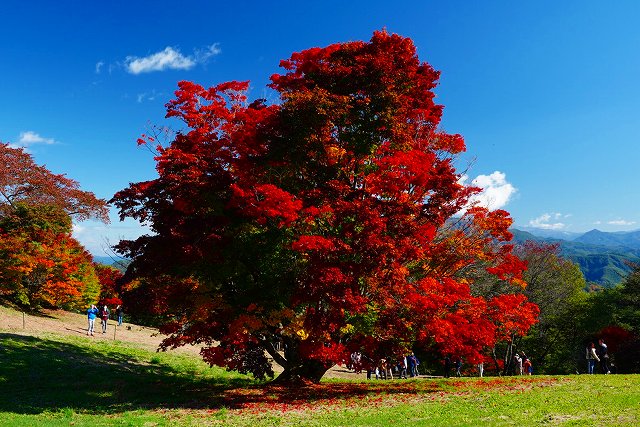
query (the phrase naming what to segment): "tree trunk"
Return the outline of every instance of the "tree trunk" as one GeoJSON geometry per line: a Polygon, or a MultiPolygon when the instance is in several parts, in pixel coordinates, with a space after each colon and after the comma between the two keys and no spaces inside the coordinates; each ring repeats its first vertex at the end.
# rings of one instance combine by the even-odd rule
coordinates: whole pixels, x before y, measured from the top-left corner
{"type": "Polygon", "coordinates": [[[287,366],[284,370],[272,383],[277,384],[303,385],[313,383],[319,383],[321,379],[329,368],[319,361],[313,360],[303,360],[292,366],[287,366]]]}
{"type": "Polygon", "coordinates": [[[502,375],[504,376],[509,375],[514,364],[514,358],[515,336],[511,334],[511,338],[507,345],[504,356],[503,361],[503,368],[502,375]]]}
{"type": "Polygon", "coordinates": [[[494,345],[492,349],[492,356],[496,371],[500,377],[502,374],[500,368],[500,364],[499,364],[496,350],[496,346],[494,345]]]}
{"type": "Polygon", "coordinates": [[[266,350],[273,358],[275,362],[282,366],[284,370],[272,383],[277,384],[300,385],[315,383],[319,383],[323,376],[330,367],[317,360],[304,358],[300,357],[298,349],[298,342],[294,339],[284,339],[285,346],[283,355],[276,351],[274,347],[270,342],[264,341],[263,344],[266,350]]]}

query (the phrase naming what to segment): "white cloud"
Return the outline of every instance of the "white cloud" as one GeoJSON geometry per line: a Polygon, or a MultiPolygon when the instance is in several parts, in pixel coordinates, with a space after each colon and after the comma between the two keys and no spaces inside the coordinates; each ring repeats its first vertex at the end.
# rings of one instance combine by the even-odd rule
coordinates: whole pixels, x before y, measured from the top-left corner
{"type": "Polygon", "coordinates": [[[136,74],[157,71],[162,71],[168,69],[189,69],[196,65],[195,61],[188,57],[183,56],[179,51],[174,49],[171,47],[166,47],[164,50],[145,57],[140,58],[131,56],[127,57],[125,61],[126,68],[129,73],[136,74]]]}
{"type": "Polygon", "coordinates": [[[620,220],[607,221],[609,225],[628,226],[636,224],[636,222],[634,221],[628,221],[620,219],[620,220]]]}
{"type": "Polygon", "coordinates": [[[171,69],[178,70],[188,70],[192,68],[196,65],[205,63],[212,57],[219,54],[221,51],[218,44],[213,44],[204,49],[194,51],[192,55],[185,56],[176,48],[168,46],[163,50],[144,57],[128,56],[125,60],[125,67],[127,71],[132,74],[138,74],[171,69]]]}
{"type": "Polygon", "coordinates": [[[540,216],[534,219],[529,221],[529,226],[536,228],[551,230],[559,230],[565,228],[566,224],[559,222],[554,222],[562,218],[566,218],[572,215],[569,214],[565,215],[558,213],[545,213],[540,216]]]}
{"type": "Polygon", "coordinates": [[[15,148],[26,148],[33,145],[40,144],[49,145],[57,143],[53,138],[47,138],[43,137],[37,133],[32,131],[26,131],[20,133],[18,139],[16,143],[9,144],[10,147],[15,148]]]}
{"type": "MultiPolygon", "coordinates": [[[[471,198],[470,202],[487,208],[493,210],[502,208],[510,201],[512,197],[518,190],[506,180],[506,174],[498,171],[496,171],[489,175],[480,175],[471,181],[472,185],[480,188],[481,192],[471,198]]],[[[464,183],[466,176],[460,179],[464,183]]]]}
{"type": "Polygon", "coordinates": [[[100,75],[102,67],[105,65],[103,61],[100,61],[96,63],[95,68],[95,73],[100,75]]]}
{"type": "Polygon", "coordinates": [[[154,90],[150,92],[148,92],[140,93],[136,95],[136,99],[138,103],[141,103],[147,101],[153,101],[157,99],[158,97],[162,97],[164,94],[161,92],[157,92],[154,90]]]}
{"type": "Polygon", "coordinates": [[[201,64],[206,62],[212,57],[217,55],[221,53],[221,50],[218,43],[216,43],[211,45],[204,49],[196,50],[194,55],[196,62],[201,64]]]}

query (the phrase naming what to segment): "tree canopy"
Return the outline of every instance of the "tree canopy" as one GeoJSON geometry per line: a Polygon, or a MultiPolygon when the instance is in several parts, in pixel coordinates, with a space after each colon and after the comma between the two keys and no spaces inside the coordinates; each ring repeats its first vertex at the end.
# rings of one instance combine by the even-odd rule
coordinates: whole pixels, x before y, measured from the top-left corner
{"type": "Polygon", "coordinates": [[[0,172],[0,294],[23,306],[37,307],[43,304],[56,307],[77,308],[95,300],[99,296],[100,288],[92,263],[92,257],[72,236],[72,217],[81,220],[93,218],[108,222],[106,201],[97,198],[93,193],[81,190],[78,183],[62,175],[53,174],[44,166],[37,165],[29,154],[20,148],[14,148],[0,142],[0,162],[5,166],[0,172]]]}
{"type": "Polygon", "coordinates": [[[40,205],[55,206],[78,220],[84,220],[92,218],[108,222],[108,213],[105,200],[97,199],[93,193],[81,190],[77,182],[61,174],[54,174],[45,167],[35,163],[31,155],[21,148],[13,148],[4,143],[0,143],[0,163],[5,166],[0,172],[0,217],[9,214],[18,203],[30,205],[40,205]]]}
{"type": "Polygon", "coordinates": [[[162,330],[169,335],[163,347],[204,342],[203,357],[211,363],[263,376],[272,372],[264,351],[285,368],[279,379],[318,381],[331,365],[346,362],[351,351],[360,351],[371,357],[396,356],[417,347],[476,360],[498,339],[525,333],[537,317],[537,307],[516,291],[482,296],[473,290],[480,271],[513,289],[521,289],[525,264],[512,254],[509,213],[469,205],[469,199],[478,190],[463,185],[452,160],[466,148],[462,137],[439,129],[443,107],[433,100],[439,73],[418,58],[411,39],[376,31],[369,42],[348,42],[302,51],[281,62],[284,73],[272,75],[270,87],[279,95],[279,102],[247,101],[248,82],[226,82],[208,89],[191,82],[180,82],[175,99],[167,103],[167,117],[180,119],[185,126],[166,147],[145,136],[137,142],[156,147],[158,179],[133,184],[113,196],[122,218],[131,217],[148,224],[155,233],[118,244],[118,250],[132,260],[125,278],[137,278],[149,291],[148,308],[171,319],[162,330]]]}

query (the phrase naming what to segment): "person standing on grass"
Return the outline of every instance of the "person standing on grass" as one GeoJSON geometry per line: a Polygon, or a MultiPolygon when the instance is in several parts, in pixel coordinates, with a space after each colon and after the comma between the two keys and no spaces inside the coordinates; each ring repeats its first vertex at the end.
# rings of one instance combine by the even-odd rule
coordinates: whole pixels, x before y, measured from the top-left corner
{"type": "Polygon", "coordinates": [[[600,359],[597,354],[595,346],[596,345],[592,342],[587,346],[586,353],[587,364],[588,370],[588,374],[593,374],[595,369],[596,363],[600,361],[600,359]]]}
{"type": "Polygon", "coordinates": [[[596,351],[598,354],[600,363],[601,373],[606,374],[610,374],[608,348],[603,339],[601,338],[598,342],[598,347],[596,351]]]}
{"type": "Polygon", "coordinates": [[[116,313],[118,321],[118,326],[122,326],[123,320],[124,311],[122,305],[118,305],[116,309],[116,313]]]}
{"type": "Polygon", "coordinates": [[[94,326],[95,320],[99,313],[99,311],[96,306],[92,304],[88,310],[87,309],[88,321],[88,326],[87,335],[89,335],[93,336],[94,334],[94,326]]]}
{"type": "Polygon", "coordinates": [[[406,356],[407,364],[407,369],[410,377],[415,377],[414,373],[415,357],[412,352],[406,356]]]}
{"type": "Polygon", "coordinates": [[[104,334],[106,333],[107,325],[109,317],[110,312],[107,306],[108,305],[104,305],[100,313],[101,319],[102,333],[104,334]]]}
{"type": "Polygon", "coordinates": [[[399,370],[399,375],[401,379],[407,379],[407,359],[404,355],[400,355],[398,364],[399,370]]]}
{"type": "Polygon", "coordinates": [[[516,375],[522,375],[523,373],[523,361],[519,354],[516,352],[514,356],[514,360],[516,375]]]}
{"type": "Polygon", "coordinates": [[[410,375],[411,377],[415,377],[419,376],[418,366],[420,363],[414,353],[411,353],[407,359],[408,361],[410,375]]]}
{"type": "Polygon", "coordinates": [[[444,359],[444,376],[445,378],[449,378],[450,376],[450,372],[452,364],[451,359],[447,354],[444,359]]]}
{"type": "Polygon", "coordinates": [[[520,351],[520,357],[522,365],[523,365],[522,370],[522,375],[530,375],[529,370],[532,366],[531,367],[531,362],[528,357],[524,351],[520,351]],[[525,363],[528,359],[528,365],[525,366],[525,363]]]}
{"type": "Polygon", "coordinates": [[[532,365],[532,364],[529,358],[528,357],[524,359],[523,366],[523,370],[524,368],[525,375],[532,375],[533,370],[532,365]]]}

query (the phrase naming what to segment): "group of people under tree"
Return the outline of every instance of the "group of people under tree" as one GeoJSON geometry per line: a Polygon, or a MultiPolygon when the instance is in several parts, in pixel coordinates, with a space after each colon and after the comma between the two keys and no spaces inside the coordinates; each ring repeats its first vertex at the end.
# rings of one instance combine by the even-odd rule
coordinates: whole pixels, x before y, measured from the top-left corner
{"type": "Polygon", "coordinates": [[[451,371],[454,366],[455,368],[455,377],[462,377],[462,357],[455,358],[455,363],[450,356],[445,356],[444,361],[444,377],[448,379],[451,375],[451,371]]]}
{"type": "Polygon", "coordinates": [[[533,365],[530,358],[526,354],[523,350],[518,353],[517,351],[514,355],[514,366],[516,375],[533,375],[533,365]]]}
{"type": "Polygon", "coordinates": [[[394,359],[389,356],[378,358],[371,358],[359,352],[355,352],[351,354],[351,363],[346,367],[359,373],[365,370],[367,380],[371,380],[374,375],[376,379],[393,379],[395,373],[397,378],[402,379],[408,379],[407,375],[412,378],[420,376],[418,368],[420,362],[413,352],[406,355],[401,355],[394,359]]]}
{"type": "Polygon", "coordinates": [[[609,360],[608,347],[602,338],[597,341],[599,342],[597,346],[592,342],[586,347],[587,371],[588,374],[594,374],[596,369],[596,364],[599,364],[601,374],[611,374],[611,365],[609,360]]]}
{"type": "MultiPolygon", "coordinates": [[[[346,367],[358,373],[366,370],[366,380],[374,379],[394,379],[394,374],[397,379],[415,378],[420,375],[418,368],[420,362],[413,352],[407,355],[401,355],[396,358],[387,356],[379,358],[371,358],[366,356],[359,352],[352,353],[350,362],[346,367]]],[[[511,366],[507,372],[512,375],[533,375],[533,365],[529,356],[523,351],[515,352],[511,366]]],[[[446,379],[454,375],[459,378],[464,375],[463,368],[463,358],[446,355],[441,361],[440,368],[443,371],[435,370],[441,372],[446,379]]],[[[484,363],[473,364],[474,369],[477,368],[477,373],[479,377],[484,377],[484,363]]]]}
{"type": "MultiPolygon", "coordinates": [[[[366,370],[366,380],[374,379],[394,379],[394,374],[397,379],[415,378],[420,375],[419,369],[420,361],[413,352],[407,355],[401,355],[396,358],[388,356],[377,358],[371,358],[366,356],[359,352],[355,352],[351,354],[351,361],[346,367],[358,373],[366,370]]],[[[460,357],[445,356],[443,360],[443,377],[449,378],[453,372],[456,377],[463,377],[463,359],[460,357]]],[[[531,375],[533,371],[531,362],[524,352],[520,352],[517,356],[519,360],[515,368],[518,375],[531,375]]],[[[484,364],[480,363],[474,366],[478,369],[478,374],[481,378],[484,373],[484,364]]]]}
{"type": "MultiPolygon", "coordinates": [[[[101,321],[101,325],[102,333],[106,334],[109,317],[111,312],[106,304],[98,304],[102,307],[100,309],[95,305],[92,304],[87,311],[88,322],[87,335],[94,336],[94,327],[96,318],[100,317],[101,321]]],[[[123,321],[124,311],[122,305],[118,305],[115,311],[117,318],[118,326],[122,326],[123,321]]]]}

